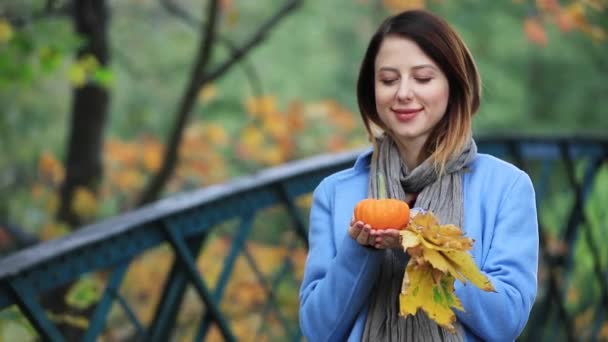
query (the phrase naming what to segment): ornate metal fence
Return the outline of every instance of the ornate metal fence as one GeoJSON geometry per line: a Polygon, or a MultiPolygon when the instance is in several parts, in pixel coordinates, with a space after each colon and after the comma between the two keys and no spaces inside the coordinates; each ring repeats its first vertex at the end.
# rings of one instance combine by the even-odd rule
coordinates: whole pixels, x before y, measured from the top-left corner
{"type": "MultiPolygon", "coordinates": [[[[19,310],[42,339],[54,341],[65,340],[56,326],[56,318],[50,317],[40,304],[39,297],[60,286],[74,282],[96,272],[103,274],[104,286],[96,298],[93,314],[86,322],[85,342],[96,340],[117,320],[129,322],[126,336],[130,339],[164,342],[179,331],[179,316],[194,297],[201,303],[190,337],[197,341],[204,340],[211,332],[225,340],[301,340],[297,319],[297,288],[300,282],[306,247],[307,207],[302,201],[326,175],[350,166],[358,155],[356,151],[334,155],[325,155],[265,170],[253,176],[238,179],[228,183],[174,196],[129,213],[85,227],[68,236],[26,249],[0,260],[0,310],[19,310]],[[151,315],[143,319],[124,289],[124,282],[144,254],[162,249],[165,268],[159,266],[162,276],[138,280],[142,282],[165,282],[162,291],[152,301],[151,315]],[[235,312],[230,306],[232,296],[246,293],[256,298],[246,312],[235,312]],[[253,250],[263,245],[262,236],[282,246],[281,253],[265,256],[253,250]],[[254,280],[232,291],[230,286],[245,269],[254,280]],[[237,327],[244,321],[256,327],[254,333],[237,327]],[[204,253],[220,243],[224,252],[204,253]]],[[[539,210],[542,259],[537,302],[521,340],[593,340],[608,335],[607,313],[608,309],[608,254],[601,239],[608,231],[605,203],[608,199],[608,138],[562,137],[558,138],[510,137],[481,137],[477,139],[481,151],[509,160],[530,174],[536,187],[539,210]]]]}

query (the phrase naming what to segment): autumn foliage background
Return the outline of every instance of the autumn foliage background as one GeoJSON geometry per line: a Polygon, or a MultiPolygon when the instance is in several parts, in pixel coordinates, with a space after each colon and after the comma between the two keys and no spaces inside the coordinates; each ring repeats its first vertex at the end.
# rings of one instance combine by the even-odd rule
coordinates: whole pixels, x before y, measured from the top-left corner
{"type": "MultiPolygon", "coordinates": [[[[606,0],[502,0],[498,1],[452,0],[335,0],[331,1],[305,1],[271,30],[268,36],[224,75],[199,89],[178,149],[177,166],[162,190],[161,197],[222,182],[269,167],[321,153],[343,151],[365,146],[367,142],[358,114],[354,90],[359,66],[368,40],[381,20],[388,14],[408,8],[427,8],[445,17],[461,33],[478,62],[484,85],[484,101],[475,123],[475,134],[528,133],[547,135],[556,133],[607,134],[608,125],[603,108],[608,108],[607,19],[606,0]]],[[[57,238],[76,228],[58,219],[60,187],[65,178],[66,138],[68,134],[72,89],[95,83],[110,93],[109,117],[105,125],[103,152],[103,175],[95,187],[76,187],[69,206],[85,223],[101,220],[135,208],[145,185],[161,167],[178,101],[190,76],[199,30],[187,16],[174,15],[158,0],[111,1],[109,29],[110,63],[102,66],[92,55],[74,56],[83,39],[74,33],[69,16],[36,17],[44,11],[46,1],[9,1],[0,4],[0,226],[15,227],[41,240],[57,238]]],[[[148,280],[163,277],[172,257],[168,248],[158,248],[135,261],[123,289],[143,323],[150,321],[162,282],[148,280]]],[[[277,266],[272,263],[291,252],[297,280],[301,274],[306,253],[303,247],[285,249],[292,237],[286,229],[285,213],[275,207],[268,211],[274,225],[256,223],[255,236],[248,244],[269,275],[277,266]]],[[[261,324],[262,316],[246,314],[266,299],[246,264],[238,264],[235,279],[227,290],[223,309],[234,314],[233,325],[239,337],[252,336],[261,324]]],[[[218,35],[239,43],[279,6],[276,1],[222,0],[219,5],[218,35]]],[[[221,268],[231,230],[229,223],[218,229],[210,248],[205,249],[198,261],[212,287],[221,268]]],[[[0,339],[31,334],[29,328],[15,311],[0,312],[0,339]]],[[[98,296],[102,276],[86,280],[70,294],[74,305],[90,305],[98,296]]],[[[279,295],[289,318],[297,321],[297,281],[281,289],[279,295]]],[[[194,334],[193,317],[202,314],[200,304],[180,313],[181,339],[194,334]]],[[[196,19],[203,16],[206,2],[195,0],[172,1],[196,19]]],[[[5,255],[17,248],[5,229],[0,229],[0,249],[5,255]]],[[[212,66],[230,55],[227,48],[219,45],[213,49],[212,66]]],[[[125,334],[118,312],[108,339],[125,334]]],[[[308,196],[298,202],[304,213],[310,204],[308,196]]],[[[576,323],[583,327],[591,320],[583,317],[576,323]]],[[[572,293],[572,298],[581,298],[582,293],[572,293]]],[[[599,176],[608,185],[608,175],[599,176]]],[[[567,248],[555,242],[552,248],[567,248]]]]}

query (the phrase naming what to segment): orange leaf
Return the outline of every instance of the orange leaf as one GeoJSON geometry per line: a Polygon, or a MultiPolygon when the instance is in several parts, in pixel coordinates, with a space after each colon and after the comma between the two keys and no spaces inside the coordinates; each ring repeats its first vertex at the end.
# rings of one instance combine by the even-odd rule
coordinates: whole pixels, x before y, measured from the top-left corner
{"type": "Polygon", "coordinates": [[[261,161],[268,165],[276,165],[281,164],[284,160],[280,147],[279,147],[275,145],[274,146],[268,147],[264,149],[259,157],[260,157],[261,161]]]}
{"type": "Polygon", "coordinates": [[[524,31],[528,40],[533,43],[540,46],[546,46],[548,43],[548,38],[544,27],[540,21],[538,17],[529,17],[524,20],[524,31]]]}
{"type": "Polygon", "coordinates": [[[162,162],[162,147],[157,143],[144,143],[143,159],[143,163],[144,167],[147,171],[154,172],[158,170],[161,166],[162,162]]]}
{"type": "Polygon", "coordinates": [[[568,32],[575,28],[575,23],[574,19],[571,14],[567,11],[563,10],[560,10],[556,15],[555,19],[558,27],[562,32],[568,32]]]}
{"type": "Polygon", "coordinates": [[[213,100],[213,99],[217,97],[217,92],[218,94],[217,88],[215,85],[211,84],[207,84],[200,89],[198,95],[198,99],[201,103],[205,104],[213,100]]]}
{"type": "Polygon", "coordinates": [[[383,0],[382,3],[386,9],[393,13],[398,12],[409,9],[418,9],[426,7],[426,2],[423,0],[383,0]]]}
{"type": "Polygon", "coordinates": [[[64,170],[63,166],[51,153],[47,152],[43,152],[40,157],[38,165],[39,171],[43,177],[50,179],[54,183],[56,184],[60,182],[64,179],[64,170]]]}
{"type": "Polygon", "coordinates": [[[206,134],[211,144],[216,145],[225,146],[228,142],[228,135],[225,130],[223,126],[216,124],[211,123],[206,126],[206,134]]]}
{"type": "Polygon", "coordinates": [[[291,131],[300,132],[305,128],[304,115],[304,109],[302,103],[299,101],[292,101],[287,110],[287,123],[291,131]]]}
{"type": "Polygon", "coordinates": [[[262,114],[273,113],[277,111],[276,105],[276,101],[275,96],[265,95],[255,98],[251,98],[247,100],[245,105],[248,113],[253,117],[257,117],[262,114]]]}
{"type": "Polygon", "coordinates": [[[536,0],[536,6],[541,10],[547,12],[553,12],[559,10],[560,6],[559,1],[557,0],[536,0]]]}
{"type": "Polygon", "coordinates": [[[260,147],[264,141],[265,138],[261,131],[257,127],[250,125],[243,130],[242,135],[242,141],[244,145],[252,149],[256,149],[260,147]]]}
{"type": "Polygon", "coordinates": [[[84,218],[89,218],[94,216],[97,211],[97,207],[98,203],[95,195],[92,191],[82,186],[78,186],[75,190],[72,198],[71,207],[74,212],[80,216],[84,218]]]}

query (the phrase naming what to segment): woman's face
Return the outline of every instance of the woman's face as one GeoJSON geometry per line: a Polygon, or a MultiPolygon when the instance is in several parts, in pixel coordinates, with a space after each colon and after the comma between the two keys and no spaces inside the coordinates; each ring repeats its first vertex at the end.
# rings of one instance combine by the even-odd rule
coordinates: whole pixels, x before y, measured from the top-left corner
{"type": "Polygon", "coordinates": [[[388,36],[383,40],[375,61],[375,92],[376,108],[380,118],[388,130],[402,143],[409,145],[413,144],[419,148],[423,146],[432,130],[445,114],[449,97],[449,87],[447,78],[433,60],[426,55],[414,41],[396,36],[388,36]]]}

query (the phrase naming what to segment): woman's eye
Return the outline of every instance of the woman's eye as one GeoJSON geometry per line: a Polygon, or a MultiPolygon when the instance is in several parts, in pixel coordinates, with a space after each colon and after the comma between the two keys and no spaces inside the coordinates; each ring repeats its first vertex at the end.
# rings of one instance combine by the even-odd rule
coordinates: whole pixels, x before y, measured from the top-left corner
{"type": "Polygon", "coordinates": [[[418,83],[424,83],[422,84],[430,82],[433,79],[431,78],[415,78],[418,83]]]}
{"type": "Polygon", "coordinates": [[[382,83],[385,85],[390,85],[396,82],[396,79],[385,79],[381,80],[381,84],[382,83]]]}

